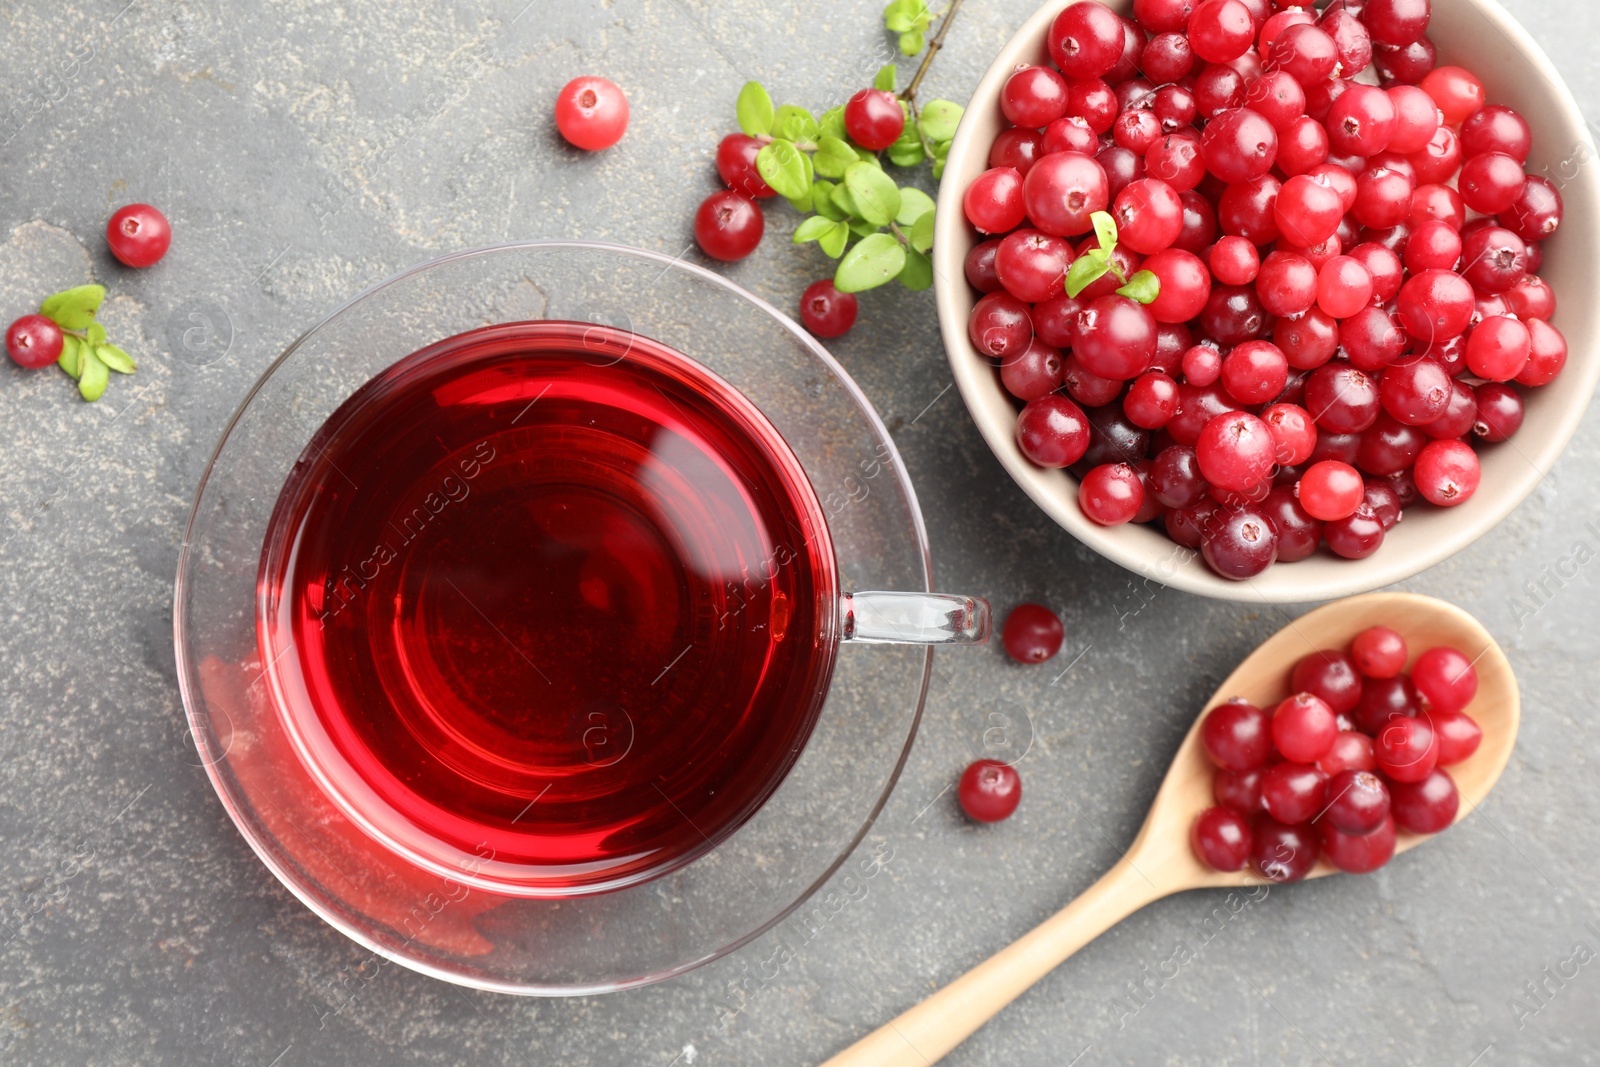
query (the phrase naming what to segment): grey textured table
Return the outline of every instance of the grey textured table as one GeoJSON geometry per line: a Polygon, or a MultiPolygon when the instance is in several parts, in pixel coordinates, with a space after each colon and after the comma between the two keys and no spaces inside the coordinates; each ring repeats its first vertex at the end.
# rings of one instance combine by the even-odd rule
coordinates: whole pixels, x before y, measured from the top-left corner
{"type": "MultiPolygon", "coordinates": [[[[1024,931],[1092,882],[1133,835],[1174,746],[1215,681],[1283,620],[1279,612],[1160,591],[1146,604],[1123,571],[1089,553],[1038,513],[993,460],[952,391],[928,296],[890,289],[865,296],[860,325],[833,349],[884,414],[923,497],[941,588],[1058,606],[1070,633],[1058,666],[1023,670],[992,648],[943,653],[919,742],[867,845],[893,855],[888,869],[781,968],[770,936],[678,980],[625,994],[545,1002],[466,992],[392,966],[357,975],[366,953],[319,921],[266,873],[229,822],[187,741],[172,660],[170,593],[184,521],[202,465],[243,392],[286,343],[358,289],[444,251],[520,238],[583,235],[692,257],[688,219],[715,181],[710,159],[747,75],[818,109],[841,100],[883,52],[877,4],[509,0],[444,4],[94,0],[7,5],[0,139],[0,320],[8,321],[54,289],[96,278],[114,291],[101,317],[143,366],[95,405],[82,404],[59,373],[0,368],[0,841],[0,1061],[9,1064],[814,1064],[1024,931]],[[982,829],[961,819],[948,788],[995,710],[1031,728],[1024,805],[1009,823],[982,829]],[[605,73],[628,89],[633,126],[618,149],[590,157],[567,149],[552,131],[551,99],[571,75],[605,73]],[[146,273],[115,266],[100,235],[110,209],[136,199],[162,206],[178,234],[166,262],[146,273]]],[[[1403,587],[1455,600],[1502,637],[1522,681],[1526,718],[1515,755],[1494,797],[1453,832],[1375,874],[1272,891],[1181,967],[1170,962],[1217,900],[1191,893],[1153,905],[1089,946],[951,1056],[950,1064],[1600,1063],[1600,901],[1593,884],[1600,837],[1596,568],[1569,562],[1600,552],[1600,418],[1592,413],[1553,474],[1501,529],[1403,587]]],[[[1033,0],[970,0],[927,82],[929,93],[962,100],[1033,0]]],[[[1510,2],[1588,108],[1600,115],[1593,7],[1510,2]]],[[[760,252],[726,273],[785,308],[824,269],[820,254],[784,247],[795,216],[777,208],[760,252]]]]}

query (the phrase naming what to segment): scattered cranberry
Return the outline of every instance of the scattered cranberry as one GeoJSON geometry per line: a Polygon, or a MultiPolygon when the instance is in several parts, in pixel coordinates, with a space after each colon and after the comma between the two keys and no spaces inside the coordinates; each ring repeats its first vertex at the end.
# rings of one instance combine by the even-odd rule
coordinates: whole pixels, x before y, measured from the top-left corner
{"type": "Polygon", "coordinates": [[[863,89],[852,95],[846,103],[843,118],[846,132],[855,143],[870,151],[879,151],[887,148],[900,138],[905,122],[905,115],[897,98],[887,90],[863,89]]]}
{"type": "Polygon", "coordinates": [[[171,244],[171,230],[169,222],[159,210],[147,204],[131,204],[123,207],[113,214],[107,224],[106,235],[111,252],[121,262],[129,267],[144,268],[153,265],[163,258],[171,244]]]}
{"type": "Polygon", "coordinates": [[[761,147],[759,140],[741,133],[733,133],[723,138],[718,147],[716,155],[716,165],[719,175],[727,186],[735,191],[756,199],[767,198],[777,195],[759,174],[755,161],[761,147]]]}
{"type": "Polygon", "coordinates": [[[1251,864],[1260,875],[1270,881],[1282,883],[1295,882],[1304,879],[1315,865],[1320,847],[1312,829],[1303,825],[1286,825],[1264,816],[1254,824],[1251,854],[1251,864]]]}
{"type": "Polygon", "coordinates": [[[566,140],[577,148],[594,151],[610,148],[620,140],[628,126],[629,108],[625,95],[618,86],[605,78],[586,76],[573,79],[564,86],[557,97],[555,115],[558,130],[566,140]]]}
{"type": "Polygon", "coordinates": [[[1002,643],[1007,653],[1019,663],[1038,663],[1046,661],[1058,653],[1064,640],[1064,626],[1059,617],[1047,607],[1034,603],[1023,603],[1012,609],[1005,620],[1002,630],[1002,643]]]}
{"type": "Polygon", "coordinates": [[[1343,872],[1357,874],[1369,873],[1387,863],[1393,857],[1396,841],[1396,820],[1392,817],[1385,820],[1377,829],[1362,835],[1348,834],[1324,821],[1319,828],[1319,841],[1322,853],[1331,864],[1343,872]]]}
{"type": "Polygon", "coordinates": [[[1320,698],[1308,693],[1300,693],[1283,701],[1275,708],[1271,722],[1271,733],[1274,746],[1285,759],[1301,763],[1314,763],[1327,753],[1339,731],[1335,715],[1331,707],[1320,698]]]}
{"type": "Polygon", "coordinates": [[[751,254],[760,242],[764,231],[764,217],[759,207],[750,198],[732,190],[724,190],[710,194],[698,208],[694,221],[694,232],[697,243],[708,256],[723,261],[737,261],[751,254]]]}
{"type": "Polygon", "coordinates": [[[961,776],[957,791],[960,805],[969,817],[978,822],[989,823],[1004,820],[1016,810],[1021,797],[1022,789],[1018,773],[1012,766],[996,760],[985,759],[976,761],[967,767],[961,776]]]}
{"type": "Polygon", "coordinates": [[[11,324],[6,335],[7,354],[20,366],[31,369],[41,368],[57,361],[61,354],[64,343],[64,336],[59,326],[53,321],[40,314],[28,314],[20,317],[11,324]]]}
{"type": "Polygon", "coordinates": [[[1443,713],[1463,711],[1476,694],[1478,682],[1473,663],[1460,651],[1447,647],[1437,647],[1423,651],[1412,668],[1412,678],[1419,692],[1428,700],[1432,710],[1443,713]]]}
{"type": "Polygon", "coordinates": [[[854,294],[840,292],[829,278],[811,283],[801,296],[800,306],[802,322],[811,333],[820,338],[835,338],[849,331],[855,321],[858,309],[858,301],[854,294]]]}

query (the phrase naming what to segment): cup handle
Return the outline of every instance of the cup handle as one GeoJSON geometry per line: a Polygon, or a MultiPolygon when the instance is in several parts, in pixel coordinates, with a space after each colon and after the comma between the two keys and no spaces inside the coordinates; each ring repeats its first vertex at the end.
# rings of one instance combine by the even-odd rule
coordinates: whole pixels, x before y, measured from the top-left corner
{"type": "Polygon", "coordinates": [[[841,594],[840,603],[840,640],[864,643],[936,644],[982,644],[988,641],[992,629],[990,605],[981,598],[942,594],[874,591],[841,594]]]}

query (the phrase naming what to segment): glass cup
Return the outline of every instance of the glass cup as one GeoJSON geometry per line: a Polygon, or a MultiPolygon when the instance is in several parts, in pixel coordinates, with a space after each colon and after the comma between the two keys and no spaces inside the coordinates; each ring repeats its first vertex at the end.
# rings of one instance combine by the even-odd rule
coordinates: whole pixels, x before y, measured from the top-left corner
{"type": "MultiPolygon", "coordinates": [[[[904,763],[926,698],[933,644],[984,642],[990,630],[988,606],[979,599],[933,594],[926,535],[911,484],[884,426],[853,382],[825,350],[788,318],[715,273],[650,252],[597,244],[533,242],[455,254],[417,267],[362,294],[292,345],[261,378],[230,424],[202,479],[180,560],[174,612],[179,677],[196,749],[232,818],[263,861],[301,900],[341,931],[388,959],[450,981],[509,993],[554,994],[606,991],[659,980],[725,954],[784,919],[847,861],[868,832],[904,763]],[[318,429],[344,401],[397,360],[446,337],[500,324],[545,320],[594,324],[596,344],[635,334],[686,355],[749,401],[802,468],[833,548],[836,612],[818,635],[838,644],[825,694],[801,752],[758,809],[668,869],[645,869],[609,885],[561,889],[484,854],[445,848],[355,792],[327,748],[307,743],[308,720],[273,696],[272,672],[258,642],[258,570],[278,494],[318,429]]],[[[881,842],[849,867],[847,894],[864,891],[892,859],[892,843],[881,842]]]]}

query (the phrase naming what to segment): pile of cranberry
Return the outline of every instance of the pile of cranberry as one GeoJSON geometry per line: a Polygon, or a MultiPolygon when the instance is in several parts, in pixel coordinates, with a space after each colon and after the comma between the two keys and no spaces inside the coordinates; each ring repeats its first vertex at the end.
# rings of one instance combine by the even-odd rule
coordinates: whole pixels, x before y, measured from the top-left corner
{"type": "Polygon", "coordinates": [[[1199,816],[1190,835],[1195,855],[1215,870],[1234,871],[1249,866],[1266,879],[1285,883],[1305,878],[1320,854],[1341,871],[1366,874],[1393,856],[1397,829],[1432,834],[1453,824],[1459,805],[1458,791],[1446,768],[1476,752],[1483,731],[1464,710],[1478,690],[1472,663],[1457,649],[1436,646],[1423,652],[1406,675],[1407,645],[1399,633],[1381,626],[1358,633],[1347,651],[1321,651],[1303,658],[1292,671],[1291,695],[1269,713],[1237,698],[1211,710],[1201,725],[1201,741],[1216,769],[1212,788],[1217,805],[1199,816]]]}
{"type": "Polygon", "coordinates": [[[1054,66],[1021,66],[1005,84],[1000,101],[1010,125],[993,141],[987,170],[964,192],[965,216],[985,238],[966,257],[965,276],[982,295],[970,315],[969,336],[1019,402],[1017,444],[1032,462],[1078,475],[1082,511],[1097,524],[1161,521],[1172,540],[1200,551],[1217,574],[1241,580],[1327,547],[1345,559],[1370,556],[1413,500],[1449,507],[1470,499],[1480,480],[1472,440],[1504,442],[1523,422],[1522,388],[1548,384],[1567,361],[1551,288],[1535,274],[1563,212],[1555,185],[1523,170],[1532,143],[1528,123],[1512,109],[1486,103],[1483,84],[1464,68],[1435,65],[1428,0],[1336,0],[1322,12],[1273,0],[1134,0],[1132,21],[1088,0],[1059,14],[1046,41],[1054,66]],[[1117,225],[1112,270],[1072,297],[1063,284],[1072,261],[1100,245],[1090,217],[1104,210],[1117,225]],[[1145,304],[1115,291],[1142,269],[1160,280],[1156,298],[1145,304]]]}

